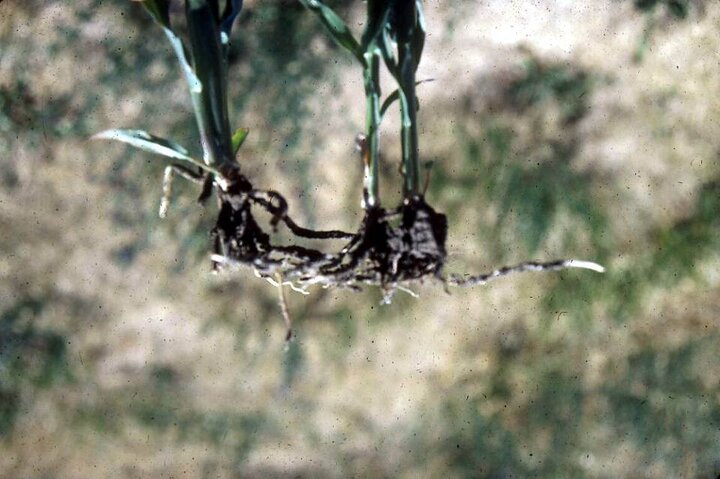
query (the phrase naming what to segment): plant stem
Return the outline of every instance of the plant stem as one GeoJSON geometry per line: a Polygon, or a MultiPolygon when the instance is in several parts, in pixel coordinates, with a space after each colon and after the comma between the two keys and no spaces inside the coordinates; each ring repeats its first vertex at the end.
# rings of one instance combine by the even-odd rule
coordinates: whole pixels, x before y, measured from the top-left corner
{"type": "Polygon", "coordinates": [[[380,56],[378,50],[374,47],[369,49],[364,55],[365,64],[364,69],[364,83],[366,98],[366,129],[367,153],[368,159],[365,165],[365,187],[368,193],[366,208],[371,208],[380,206],[379,185],[379,125],[381,120],[380,111],[380,92],[379,72],[380,56]]]}
{"type": "Polygon", "coordinates": [[[406,198],[417,195],[419,191],[419,144],[417,126],[417,104],[415,88],[415,68],[409,44],[401,43],[397,46],[400,60],[400,77],[401,87],[400,91],[401,129],[402,157],[404,177],[404,194],[406,198]]]}
{"type": "Polygon", "coordinates": [[[417,20],[416,0],[400,0],[395,11],[399,69],[398,76],[400,98],[402,159],[404,178],[404,197],[409,198],[419,194],[420,175],[419,156],[419,144],[417,126],[417,113],[416,82],[415,77],[416,65],[413,53],[413,36],[417,20]]]}
{"type": "Polygon", "coordinates": [[[227,70],[223,55],[217,16],[213,9],[213,5],[206,0],[186,0],[186,11],[193,65],[196,74],[202,86],[201,92],[192,92],[193,104],[203,147],[205,162],[209,165],[219,167],[229,163],[235,163],[232,152],[227,102],[227,70]]]}

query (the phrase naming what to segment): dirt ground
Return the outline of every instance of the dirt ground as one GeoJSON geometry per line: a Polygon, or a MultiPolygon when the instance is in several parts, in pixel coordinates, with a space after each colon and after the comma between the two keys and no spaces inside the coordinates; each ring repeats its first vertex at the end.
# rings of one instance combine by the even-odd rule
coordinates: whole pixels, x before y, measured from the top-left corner
{"type": "MultiPolygon", "coordinates": [[[[288,295],[297,339],[287,346],[275,288],[247,271],[231,276],[210,275],[208,233],[218,209],[196,207],[197,187],[178,181],[167,219],[157,218],[164,160],[122,145],[88,141],[93,133],[115,127],[142,128],[199,150],[187,91],[164,36],[137,4],[125,0],[27,1],[0,2],[0,478],[265,478],[269,477],[716,478],[720,470],[720,4],[711,1],[547,0],[424,1],[429,34],[418,77],[435,79],[419,86],[422,157],[433,164],[427,200],[449,216],[448,272],[476,273],[524,260],[585,259],[604,263],[608,272],[531,273],[448,294],[435,282],[418,287],[419,299],[399,292],[391,305],[380,305],[382,291],[313,290],[311,296],[288,295]]],[[[248,1],[231,45],[231,126],[251,128],[240,161],[256,185],[282,191],[299,223],[318,228],[355,230],[360,219],[362,168],[352,143],[365,122],[361,71],[327,37],[314,17],[293,1],[248,1]]],[[[398,119],[395,113],[383,125],[382,201],[391,206],[400,198],[398,119]]],[[[355,31],[361,31],[364,5],[359,1],[332,2],[355,31]]],[[[395,87],[384,77],[385,93],[395,87]]]]}

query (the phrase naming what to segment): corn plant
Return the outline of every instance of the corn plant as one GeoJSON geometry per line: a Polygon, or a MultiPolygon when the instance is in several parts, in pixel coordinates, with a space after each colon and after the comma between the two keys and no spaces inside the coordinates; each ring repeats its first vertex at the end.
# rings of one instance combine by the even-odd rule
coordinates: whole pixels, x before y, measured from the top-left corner
{"type": "Polygon", "coordinates": [[[141,3],[164,32],[173,48],[188,86],[203,149],[203,161],[190,156],[188,150],[176,143],[137,129],[122,129],[108,130],[95,135],[95,139],[112,139],[127,143],[138,148],[176,160],[187,162],[193,166],[174,163],[166,168],[164,179],[164,195],[161,217],[166,213],[172,179],[175,172],[195,180],[206,177],[203,198],[209,196],[208,191],[216,177],[219,182],[231,169],[238,168],[234,157],[248,133],[247,129],[238,129],[231,137],[226,99],[227,83],[227,60],[229,36],[234,22],[242,7],[242,0],[227,2],[221,16],[218,3],[199,0],[188,0],[185,7],[190,41],[190,52],[170,23],[170,0],[146,0],[141,3]]]}
{"type": "Polygon", "coordinates": [[[321,0],[298,0],[309,10],[315,13],[335,41],[355,58],[362,70],[366,109],[365,132],[356,138],[364,170],[363,198],[364,218],[356,233],[337,231],[316,231],[298,226],[288,215],[288,203],[279,192],[254,188],[251,181],[242,174],[239,150],[248,134],[246,127],[231,131],[227,100],[228,48],[233,25],[242,9],[242,0],[186,0],[184,13],[187,21],[187,38],[183,39],[170,22],[170,0],[145,0],[140,3],[161,28],[172,46],[189,89],[202,148],[201,160],[177,143],[137,129],[114,129],[99,133],[93,138],[117,140],[173,160],[165,169],[160,216],[167,215],[174,175],[178,174],[202,185],[199,201],[204,202],[215,193],[219,204],[218,218],[210,234],[212,242],[211,262],[215,270],[233,269],[240,266],[253,268],[257,276],[266,279],[278,288],[290,338],[290,322],[283,296],[284,284],[306,295],[309,284],[356,289],[364,285],[380,286],[385,292],[384,300],[388,303],[397,289],[412,293],[408,285],[433,277],[447,286],[473,286],[514,272],[555,270],[572,266],[602,271],[600,266],[590,262],[566,260],[544,263],[528,262],[475,276],[441,276],[446,254],[447,218],[426,203],[420,181],[420,155],[417,112],[418,108],[416,72],[422,56],[425,37],[425,24],[420,0],[367,0],[365,27],[360,40],[356,39],[344,21],[321,0]],[[379,177],[380,147],[380,124],[395,102],[399,104],[402,163],[403,201],[398,207],[387,209],[381,203],[379,177]],[[276,245],[253,217],[253,206],[271,213],[270,225],[273,233],[282,222],[296,237],[319,239],[348,239],[348,243],[338,252],[326,252],[293,244],[276,245]],[[383,63],[397,84],[397,88],[381,102],[380,69],[383,63]]]}
{"type": "Polygon", "coordinates": [[[447,221],[445,215],[435,211],[424,199],[429,174],[424,189],[420,187],[420,156],[417,113],[419,103],[416,92],[416,74],[423,52],[425,40],[425,25],[421,0],[367,0],[365,28],[360,41],[356,40],[348,27],[334,11],[320,0],[300,0],[305,7],[317,15],[335,42],[353,55],[362,68],[366,100],[366,127],[358,142],[365,170],[363,201],[366,211],[363,224],[353,240],[343,251],[349,265],[340,269],[347,275],[342,278],[345,282],[378,284],[386,290],[385,300],[389,301],[396,288],[410,292],[404,285],[433,276],[451,286],[474,286],[515,272],[556,270],[571,267],[577,267],[603,271],[602,267],[591,262],[572,260],[562,260],[545,263],[525,262],[515,266],[501,268],[487,274],[443,277],[441,273],[446,254],[447,221]],[[390,211],[381,207],[378,176],[379,152],[379,129],[382,119],[394,102],[399,100],[403,193],[403,203],[390,211]],[[382,103],[379,76],[380,59],[397,84],[397,88],[382,103]],[[391,225],[397,219],[398,225],[391,225]]]}
{"type": "Polygon", "coordinates": [[[301,0],[304,6],[316,14],[338,44],[351,53],[362,69],[366,106],[366,119],[365,132],[357,138],[364,168],[363,205],[366,211],[362,225],[349,245],[341,251],[340,261],[324,269],[312,280],[335,285],[373,284],[383,286],[388,301],[395,289],[404,289],[403,284],[434,275],[439,278],[446,254],[445,249],[447,221],[445,216],[434,211],[424,200],[419,188],[419,160],[415,89],[415,73],[424,40],[424,28],[421,11],[414,0],[410,2],[368,0],[366,4],[366,17],[365,28],[359,42],[354,38],[349,28],[333,10],[318,0],[301,0]],[[379,129],[382,118],[398,98],[403,121],[401,130],[403,155],[404,201],[398,208],[386,209],[381,204],[379,181],[380,142],[379,129]],[[380,67],[383,60],[397,81],[399,87],[381,103],[380,67]]]}
{"type": "MultiPolygon", "coordinates": [[[[227,92],[227,74],[229,39],[235,20],[242,10],[242,0],[187,0],[184,5],[189,39],[183,40],[170,22],[170,0],[145,0],[140,3],[162,29],[172,46],[189,89],[202,148],[202,161],[191,155],[186,148],[170,140],[136,129],[112,129],[96,134],[93,138],[117,140],[182,163],[174,162],[166,167],[163,179],[163,198],[160,209],[160,216],[167,214],[173,177],[177,174],[203,185],[199,199],[203,203],[216,189],[220,205],[220,213],[215,227],[211,233],[215,256],[228,257],[250,264],[255,264],[261,275],[272,278],[287,263],[293,263],[291,257],[304,250],[296,247],[274,247],[266,234],[253,218],[250,206],[258,206],[270,212],[273,217],[271,223],[274,230],[282,220],[296,236],[314,238],[345,238],[353,235],[338,231],[315,231],[300,227],[287,214],[288,205],[283,196],[276,191],[255,189],[241,171],[238,152],[248,134],[248,128],[238,128],[231,134],[228,111],[227,92]]],[[[218,269],[220,263],[215,261],[214,266],[218,269]]]]}

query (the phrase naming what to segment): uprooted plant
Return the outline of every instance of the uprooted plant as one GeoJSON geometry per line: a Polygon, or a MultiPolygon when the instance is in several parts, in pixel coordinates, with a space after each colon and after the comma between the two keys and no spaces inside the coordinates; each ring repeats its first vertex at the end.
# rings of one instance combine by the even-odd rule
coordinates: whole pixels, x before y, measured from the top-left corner
{"type": "MultiPolygon", "coordinates": [[[[359,289],[363,284],[383,287],[387,303],[397,289],[406,291],[409,284],[428,278],[438,279],[446,286],[473,286],[513,272],[555,270],[572,266],[602,271],[600,266],[590,262],[566,260],[543,263],[528,262],[476,276],[441,276],[446,254],[447,219],[426,203],[423,195],[429,178],[421,185],[416,85],[416,72],[423,52],[425,27],[420,0],[366,0],[367,16],[362,36],[359,42],[340,17],[320,0],[299,0],[305,7],[316,14],[337,43],[352,54],[362,69],[366,106],[366,129],[356,140],[364,170],[363,198],[364,218],[357,232],[317,231],[301,227],[289,217],[287,200],[277,191],[257,189],[242,172],[238,152],[248,133],[244,127],[231,132],[228,112],[227,81],[229,39],[234,22],[242,8],[242,0],[186,0],[187,42],[172,26],[170,16],[170,0],[143,0],[142,4],[169,39],[188,85],[203,151],[202,160],[195,159],[183,146],[140,130],[116,129],[96,134],[95,138],[118,140],[175,160],[165,168],[160,216],[168,212],[173,176],[178,174],[202,185],[199,201],[204,202],[215,192],[220,207],[217,222],[211,232],[213,268],[218,271],[245,265],[253,268],[256,274],[278,286],[282,299],[282,285],[288,285],[304,294],[308,285],[359,289]],[[380,127],[383,117],[395,102],[399,103],[402,154],[403,200],[397,207],[388,209],[381,205],[379,183],[380,127]],[[349,241],[339,252],[326,252],[294,244],[284,245],[275,244],[253,216],[253,207],[270,212],[270,227],[274,232],[281,222],[297,237],[316,239],[344,239],[349,241]],[[383,63],[398,87],[381,104],[380,71],[383,63]]],[[[290,321],[283,303],[283,312],[289,330],[290,321]]]]}

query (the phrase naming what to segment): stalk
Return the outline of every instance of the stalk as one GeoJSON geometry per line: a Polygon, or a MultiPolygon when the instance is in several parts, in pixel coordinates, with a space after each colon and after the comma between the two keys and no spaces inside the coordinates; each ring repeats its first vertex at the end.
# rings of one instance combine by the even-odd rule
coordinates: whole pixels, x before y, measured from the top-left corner
{"type": "Polygon", "coordinates": [[[389,7],[385,0],[367,0],[366,25],[361,42],[361,47],[363,51],[363,74],[366,99],[366,133],[367,149],[365,161],[365,187],[368,196],[365,208],[380,207],[379,184],[379,128],[382,117],[380,107],[381,90],[380,85],[379,70],[381,54],[379,46],[379,40],[388,18],[389,7]]]}
{"type": "Polygon", "coordinates": [[[227,68],[223,53],[218,22],[217,13],[214,9],[217,5],[210,3],[206,0],[186,0],[186,10],[193,66],[202,87],[200,91],[191,92],[194,109],[203,147],[205,164],[220,168],[229,163],[235,163],[231,145],[231,136],[228,116],[227,95],[227,68]]]}
{"type": "Polygon", "coordinates": [[[397,0],[366,0],[367,6],[366,24],[361,41],[357,41],[343,20],[321,0],[299,0],[306,8],[316,13],[334,40],[342,47],[350,52],[362,64],[366,104],[366,120],[365,137],[359,145],[363,157],[364,175],[364,187],[363,202],[366,209],[380,207],[379,182],[379,127],[382,117],[382,110],[380,106],[380,97],[381,93],[379,75],[380,58],[382,54],[380,42],[391,11],[397,0]]]}
{"type": "Polygon", "coordinates": [[[365,63],[364,72],[364,83],[366,98],[366,155],[364,169],[364,182],[368,197],[365,208],[372,208],[380,206],[379,187],[379,127],[381,118],[380,113],[380,97],[379,68],[380,58],[376,49],[371,49],[364,54],[365,63]]]}
{"type": "Polygon", "coordinates": [[[401,43],[397,46],[400,60],[400,90],[401,130],[402,158],[404,177],[404,193],[405,199],[419,194],[419,173],[420,169],[419,154],[419,143],[417,127],[417,102],[415,88],[415,66],[411,51],[407,44],[401,43]]]}
{"type": "Polygon", "coordinates": [[[417,126],[417,101],[415,89],[416,85],[415,73],[417,67],[413,49],[413,37],[417,22],[417,9],[415,0],[399,0],[395,10],[395,24],[398,48],[398,76],[401,117],[401,129],[402,159],[404,178],[404,197],[408,198],[419,195],[420,189],[420,179],[419,144],[417,126]]]}

